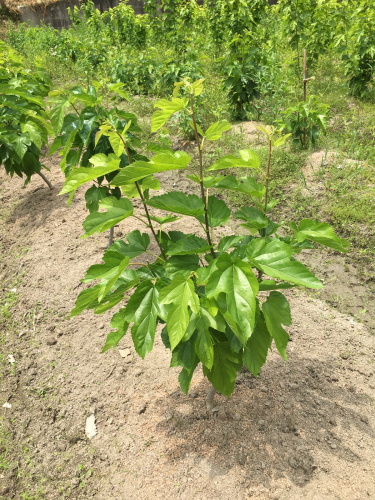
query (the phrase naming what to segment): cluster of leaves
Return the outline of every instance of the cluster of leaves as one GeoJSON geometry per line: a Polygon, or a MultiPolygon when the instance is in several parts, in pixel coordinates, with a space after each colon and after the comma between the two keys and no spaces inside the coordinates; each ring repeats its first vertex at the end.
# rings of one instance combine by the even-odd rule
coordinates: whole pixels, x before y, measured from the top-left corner
{"type": "MultiPolygon", "coordinates": [[[[179,380],[183,392],[188,392],[195,369],[202,362],[203,373],[219,392],[228,396],[232,393],[237,373],[244,363],[254,375],[258,374],[273,343],[285,360],[288,335],[283,326],[292,324],[288,300],[279,290],[300,286],[317,289],[323,287],[318,279],[294,257],[304,249],[313,248],[312,241],[344,252],[349,243],[337,237],[330,225],[306,219],[297,224],[290,223],[291,234],[283,236],[277,233],[282,224],[271,220],[271,213],[278,200],[268,199],[268,186],[272,149],[281,146],[289,136],[278,136],[272,127],[261,128],[271,146],[265,184],[258,183],[253,176],[238,177],[222,174],[204,177],[203,168],[204,147],[207,142],[218,140],[231,126],[225,119],[215,123],[204,131],[195,121],[194,100],[203,90],[203,80],[192,83],[187,79],[175,86],[174,97],[170,100],[163,99],[156,102],[151,124],[152,132],[158,133],[175,113],[188,110],[195,133],[199,156],[199,169],[195,172],[189,165],[192,158],[182,150],[177,152],[157,141],[147,147],[154,154],[151,159],[131,156],[129,148],[135,141],[127,135],[127,128],[120,132],[110,120],[102,124],[95,137],[105,136],[118,140],[112,154],[99,153],[91,157],[92,167],[72,168],[60,194],[76,191],[79,186],[108,173],[117,171],[124,150],[128,158],[128,165],[121,169],[111,181],[111,185],[119,187],[122,193],[121,199],[111,195],[98,203],[104,211],[93,211],[84,221],[85,237],[97,232],[103,232],[131,215],[143,222],[147,232],[133,231],[126,236],[127,241],[117,240],[104,252],[102,264],[93,265],[87,271],[82,282],[96,284],[80,293],[71,315],[75,316],[88,308],[98,315],[123,302],[127,290],[135,289],[127,303],[114,314],[110,326],[115,330],[109,334],[103,351],[116,346],[130,328],[135,350],[143,359],[153,348],[158,323],[164,325],[161,336],[166,348],[172,351],[171,367],[182,367],[179,380]],[[247,233],[224,237],[215,242],[212,229],[222,227],[232,215],[228,206],[211,192],[224,189],[247,194],[250,204],[233,213],[247,233]],[[175,169],[190,171],[188,178],[200,187],[201,196],[174,191],[152,197],[147,186],[159,186],[155,174],[175,169]],[[179,220],[181,216],[192,217],[201,227],[203,236],[179,231],[164,231],[163,226],[179,220]],[[145,213],[136,215],[131,199],[140,196],[145,213]],[[177,97],[181,86],[188,90],[189,97],[177,97]],[[166,211],[165,217],[152,215],[152,209],[166,211]],[[155,259],[151,264],[150,255],[155,259]]],[[[237,167],[258,171],[261,165],[256,153],[246,148],[237,155],[225,155],[206,170],[211,173],[237,167]]]]}
{"type": "Polygon", "coordinates": [[[329,105],[321,103],[317,96],[311,96],[307,102],[302,101],[282,112],[283,118],[278,120],[277,119],[281,131],[291,133],[293,137],[294,142],[298,143],[299,142],[306,148],[308,140],[311,144],[315,145],[319,137],[320,133],[326,134],[326,130],[329,113],[329,105]]]}
{"type": "Polygon", "coordinates": [[[25,185],[29,182],[33,174],[40,173],[43,166],[40,161],[41,149],[48,141],[48,135],[54,135],[46,113],[44,99],[53,84],[44,71],[37,67],[33,71],[26,69],[24,63],[14,50],[7,46],[4,42],[0,41],[0,164],[4,165],[6,171],[11,177],[15,174],[22,178],[26,176],[25,185]]]}

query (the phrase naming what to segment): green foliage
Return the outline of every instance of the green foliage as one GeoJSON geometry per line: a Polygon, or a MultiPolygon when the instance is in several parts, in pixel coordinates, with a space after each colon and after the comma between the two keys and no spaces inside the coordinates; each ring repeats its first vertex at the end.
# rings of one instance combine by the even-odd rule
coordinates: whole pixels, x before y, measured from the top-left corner
{"type": "Polygon", "coordinates": [[[4,165],[6,171],[11,177],[15,174],[22,178],[26,177],[25,184],[29,183],[33,174],[40,173],[43,166],[40,161],[42,147],[48,143],[48,135],[53,136],[53,131],[46,112],[44,98],[53,84],[45,72],[38,68],[31,72],[25,68],[24,61],[9,47],[4,42],[0,41],[0,164],[4,165]]]}
{"type": "MultiPolygon", "coordinates": [[[[145,211],[144,216],[147,234],[134,231],[127,236],[128,243],[118,239],[103,255],[103,264],[91,266],[82,281],[89,283],[96,281],[95,285],[81,292],[71,315],[77,315],[85,309],[94,309],[94,313],[101,314],[123,301],[125,291],[135,287],[130,299],[114,315],[110,326],[116,330],[109,334],[103,352],[117,345],[131,325],[131,334],[136,352],[143,358],[153,349],[158,322],[165,325],[161,334],[164,345],[172,352],[171,367],[182,367],[179,379],[182,390],[188,392],[194,372],[201,362],[203,373],[218,391],[229,397],[233,390],[236,377],[243,364],[256,376],[265,362],[273,341],[284,360],[289,337],[284,328],[292,323],[288,300],[279,290],[296,286],[321,289],[322,284],[295,256],[304,248],[312,248],[311,241],[342,251],[347,249],[348,243],[335,235],[331,226],[307,219],[291,226],[294,234],[281,237],[277,232],[281,225],[272,220],[272,209],[277,200],[268,200],[268,179],[272,173],[268,167],[266,185],[257,183],[253,177],[238,178],[234,175],[203,178],[203,157],[207,141],[217,141],[230,126],[226,121],[218,121],[204,132],[195,122],[194,101],[203,89],[203,82],[186,79],[177,87],[188,92],[190,99],[177,98],[158,100],[152,120],[153,130],[158,131],[177,113],[186,109],[191,118],[200,160],[198,173],[188,177],[201,185],[202,197],[174,191],[158,196],[151,196],[143,189],[144,175],[151,179],[155,172],[172,169],[185,169],[191,157],[153,143],[148,149],[156,154],[148,161],[128,154],[128,164],[117,175],[116,185],[128,193],[131,183],[140,197],[145,211]],[[231,215],[230,208],[215,196],[216,189],[235,189],[250,195],[256,206],[245,206],[233,215],[244,221],[243,227],[251,234],[226,236],[217,241],[213,239],[212,228],[225,224],[231,215]],[[162,225],[180,218],[169,213],[191,217],[201,224],[205,237],[176,231],[163,232],[162,225]],[[145,253],[155,256],[152,263],[143,264],[131,260],[145,253]],[[158,255],[148,251],[151,235],[159,250],[158,255]],[[151,215],[152,208],[165,211],[166,217],[151,215]],[[158,231],[152,224],[156,222],[160,225],[158,231]]],[[[91,191],[87,197],[92,211],[84,223],[85,236],[112,227],[123,217],[132,216],[132,202],[123,195],[102,198],[102,191],[94,198],[91,191]],[[104,208],[106,212],[97,212],[98,207],[104,208]]],[[[257,170],[261,162],[255,151],[240,150],[240,157],[228,155],[214,164],[210,170],[228,167],[248,167],[257,170]]],[[[124,149],[112,140],[112,152],[98,154],[90,158],[94,170],[121,160],[124,149]]],[[[270,149],[268,166],[271,162],[272,149],[282,145],[289,136],[276,136],[274,127],[259,128],[265,135],[270,149]]],[[[108,120],[96,132],[97,137],[115,137],[116,125],[108,120]]],[[[74,173],[83,169],[73,167],[62,190],[66,192],[76,189],[71,180],[74,173]]],[[[124,132],[120,133],[125,150],[136,141],[124,132]]],[[[79,176],[79,182],[90,182],[90,177],[79,176]]]]}

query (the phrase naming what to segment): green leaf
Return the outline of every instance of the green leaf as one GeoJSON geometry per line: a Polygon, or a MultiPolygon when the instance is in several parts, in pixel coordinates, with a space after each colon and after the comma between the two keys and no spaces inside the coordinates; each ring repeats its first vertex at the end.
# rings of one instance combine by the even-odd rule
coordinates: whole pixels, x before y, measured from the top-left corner
{"type": "Polygon", "coordinates": [[[249,262],[269,276],[275,278],[306,287],[318,289],[323,287],[319,280],[301,263],[295,260],[291,260],[294,252],[292,248],[285,243],[278,240],[267,242],[258,238],[254,238],[249,244],[247,248],[247,255],[249,262]]]}
{"type": "Polygon", "coordinates": [[[331,225],[327,223],[322,223],[308,219],[303,219],[300,223],[298,228],[293,222],[291,226],[294,230],[295,236],[298,242],[302,242],[307,239],[342,252],[346,252],[351,244],[347,240],[339,238],[335,233],[331,225]]]}
{"type": "Polygon", "coordinates": [[[252,374],[257,377],[263,365],[265,364],[268,352],[271,347],[272,342],[272,338],[267,328],[263,314],[261,314],[256,324],[253,332],[244,349],[243,362],[252,374]]]}
{"type": "Polygon", "coordinates": [[[257,198],[262,198],[265,194],[265,186],[262,184],[258,184],[253,177],[241,177],[237,179],[236,176],[228,175],[214,185],[215,188],[222,189],[231,189],[240,192],[248,194],[257,198]]]}
{"type": "Polygon", "coordinates": [[[234,217],[238,219],[243,220],[247,223],[242,226],[251,230],[252,229],[256,230],[264,228],[268,226],[271,220],[261,212],[253,207],[244,207],[239,211],[235,212],[234,217]]]}
{"type": "Polygon", "coordinates": [[[196,356],[194,346],[196,339],[197,335],[194,334],[185,341],[181,342],[172,352],[172,357],[170,367],[174,367],[181,366],[190,372],[194,365],[196,360],[196,356]]]}
{"type": "Polygon", "coordinates": [[[198,237],[192,234],[188,234],[182,239],[171,245],[168,250],[167,255],[173,256],[174,255],[187,255],[207,253],[211,247],[207,243],[207,241],[203,238],[198,237]]]}
{"type": "Polygon", "coordinates": [[[146,233],[141,234],[139,230],[134,230],[126,236],[128,244],[124,243],[121,239],[117,241],[107,250],[105,255],[112,250],[120,253],[132,259],[140,255],[146,251],[150,243],[150,236],[146,233]]]}
{"type": "MultiPolygon", "coordinates": [[[[222,176],[208,177],[204,177],[203,180],[203,184],[206,189],[208,189],[215,185],[216,188],[216,184],[226,177],[223,174],[222,176]]],[[[200,184],[200,180],[199,177],[193,174],[189,174],[185,176],[197,184],[200,184]]]]}
{"type": "Polygon", "coordinates": [[[207,368],[204,372],[211,383],[218,392],[228,397],[233,393],[235,381],[238,372],[242,367],[242,352],[236,353],[230,349],[229,343],[225,342],[214,344],[214,361],[212,369],[208,372],[207,368]]]}
{"type": "Polygon", "coordinates": [[[117,267],[113,268],[111,272],[106,274],[106,279],[100,283],[101,287],[98,293],[98,300],[100,303],[105,296],[111,289],[123,272],[129,263],[129,258],[125,257],[120,263],[117,267]],[[108,276],[111,275],[111,277],[108,276]]]}
{"type": "Polygon", "coordinates": [[[213,316],[207,306],[207,302],[202,301],[197,317],[197,321],[195,327],[198,333],[195,348],[198,356],[203,365],[210,369],[212,368],[214,360],[214,351],[210,331],[211,328],[224,332],[226,327],[225,323],[221,315],[213,316]]]}
{"type": "Polygon", "coordinates": [[[221,238],[221,239],[218,245],[217,250],[220,252],[225,252],[231,248],[232,247],[233,247],[243,239],[243,236],[228,236],[221,238]]]}
{"type": "Polygon", "coordinates": [[[231,127],[230,123],[226,120],[222,120],[215,123],[209,127],[205,133],[205,137],[210,140],[217,140],[221,138],[223,132],[229,130],[231,127]]]}
{"type": "Polygon", "coordinates": [[[180,373],[178,378],[180,385],[182,391],[186,394],[188,394],[192,378],[195,370],[199,362],[199,358],[196,356],[194,360],[194,364],[192,369],[190,371],[184,368],[180,373]]]}
{"type": "Polygon", "coordinates": [[[97,300],[98,295],[101,285],[99,284],[95,286],[82,291],[78,296],[75,305],[74,309],[71,311],[70,316],[71,317],[77,316],[79,314],[84,310],[89,308],[90,304],[97,300]]]}
{"type": "Polygon", "coordinates": [[[119,201],[114,195],[103,199],[99,202],[100,207],[107,210],[105,213],[98,212],[92,213],[84,220],[83,227],[86,232],[81,238],[85,238],[96,232],[100,233],[112,227],[121,221],[133,214],[133,204],[126,198],[121,198],[119,201]]]}
{"type": "Polygon", "coordinates": [[[111,184],[115,186],[121,186],[128,183],[137,181],[143,178],[158,172],[186,168],[192,158],[184,152],[177,152],[174,154],[159,154],[153,157],[150,162],[140,161],[136,161],[129,166],[123,168],[117,176],[112,180],[111,184]]]}
{"type": "Polygon", "coordinates": [[[123,88],[124,88],[124,84],[123,82],[119,82],[109,86],[109,90],[116,93],[126,100],[129,101],[129,98],[127,94],[123,88]]]}
{"type": "Polygon", "coordinates": [[[283,359],[287,360],[286,351],[286,347],[288,343],[289,337],[287,333],[282,327],[281,325],[289,326],[291,323],[291,316],[289,304],[285,296],[281,293],[276,291],[272,291],[267,299],[262,305],[262,309],[268,331],[275,341],[276,346],[283,359]]]}
{"type": "MultiPolygon", "coordinates": [[[[121,185],[121,190],[124,195],[129,198],[136,198],[140,196],[139,192],[134,182],[129,184],[121,185]]],[[[143,179],[141,183],[140,183],[144,192],[146,189],[159,190],[160,188],[160,180],[150,177],[146,177],[148,178],[143,179]]]]}
{"type": "Polygon", "coordinates": [[[209,171],[228,168],[234,168],[238,167],[247,168],[260,168],[260,160],[257,154],[251,150],[247,150],[241,150],[240,153],[241,157],[239,158],[233,155],[227,155],[223,157],[206,170],[209,171]]]}
{"type": "Polygon", "coordinates": [[[126,321],[124,316],[125,308],[123,308],[117,313],[115,313],[110,324],[110,328],[114,329],[114,328],[118,329],[114,332],[111,332],[107,337],[106,342],[101,352],[103,353],[112,348],[114,349],[125,335],[127,331],[130,323],[126,321]]]}
{"type": "Polygon", "coordinates": [[[277,139],[277,140],[273,142],[273,148],[278,147],[284,144],[287,139],[293,134],[290,133],[288,134],[287,134],[278,138],[277,139]]]}
{"type": "Polygon", "coordinates": [[[204,205],[202,201],[198,196],[193,194],[187,195],[181,192],[175,192],[177,191],[151,198],[146,204],[153,207],[170,212],[196,217],[204,214],[204,205]]]}
{"type": "Polygon", "coordinates": [[[54,107],[50,112],[50,119],[54,132],[56,136],[60,133],[64,120],[64,108],[70,105],[69,101],[67,100],[59,100],[54,107]]]}
{"type": "Polygon", "coordinates": [[[203,90],[203,83],[205,80],[205,78],[195,81],[192,85],[193,91],[194,91],[194,95],[196,96],[200,95],[203,90]]]}
{"type": "Polygon", "coordinates": [[[195,255],[188,255],[174,256],[170,258],[166,262],[163,267],[166,272],[170,278],[172,278],[177,275],[182,275],[187,279],[192,271],[196,271],[199,266],[199,260],[198,256],[194,254],[195,255]]]}
{"type": "Polygon", "coordinates": [[[121,156],[124,150],[124,145],[122,140],[120,136],[115,132],[111,132],[108,136],[109,141],[114,153],[117,157],[121,156]]]}
{"type": "Polygon", "coordinates": [[[153,216],[150,215],[150,219],[155,222],[156,222],[161,225],[174,222],[181,219],[181,218],[182,217],[169,215],[165,217],[161,217],[153,216]]]}
{"type": "Polygon", "coordinates": [[[193,283],[191,279],[186,279],[181,276],[176,276],[173,280],[171,284],[161,290],[159,297],[160,302],[164,304],[172,304],[167,317],[167,323],[168,333],[172,350],[177,346],[183,337],[187,329],[190,318],[190,314],[188,308],[190,305],[191,310],[196,313],[199,311],[199,299],[195,292],[193,283]]]}
{"type": "Polygon", "coordinates": [[[283,282],[279,283],[275,283],[277,282],[273,280],[264,280],[260,282],[259,287],[259,291],[269,291],[283,289],[287,289],[295,287],[295,285],[283,282]]]}
{"type": "Polygon", "coordinates": [[[155,108],[162,108],[154,112],[151,119],[151,133],[155,132],[162,127],[169,118],[175,113],[182,110],[187,106],[188,102],[188,98],[174,98],[170,101],[164,99],[157,101],[154,105],[155,108]]]}
{"type": "Polygon", "coordinates": [[[256,302],[256,296],[259,288],[257,280],[250,265],[238,259],[233,259],[227,254],[223,254],[217,260],[217,270],[210,277],[206,285],[206,297],[217,297],[222,291],[226,296],[227,308],[227,312],[239,326],[241,330],[241,336],[240,340],[245,344],[253,330],[255,322],[256,302]]]}
{"type": "Polygon", "coordinates": [[[103,199],[108,196],[108,192],[105,188],[101,187],[98,187],[94,185],[86,191],[85,195],[86,207],[89,211],[90,213],[97,212],[99,208],[99,202],[103,199]]]}
{"type": "Polygon", "coordinates": [[[65,181],[64,185],[59,195],[64,194],[76,189],[80,186],[86,183],[119,169],[120,159],[110,154],[108,158],[103,154],[99,154],[90,158],[90,162],[94,164],[94,167],[82,167],[74,169],[68,176],[65,181]]]}
{"type": "MultiPolygon", "coordinates": [[[[230,217],[231,213],[224,201],[220,200],[214,196],[209,196],[208,199],[207,211],[208,219],[208,223],[210,227],[218,227],[224,224],[230,217]]],[[[199,221],[205,224],[205,216],[203,215],[197,217],[199,221]]]]}
{"type": "Polygon", "coordinates": [[[21,128],[22,132],[28,134],[31,140],[35,145],[38,149],[41,149],[42,143],[42,135],[41,131],[37,125],[35,123],[31,122],[27,122],[25,123],[21,123],[21,128]]]}
{"type": "Polygon", "coordinates": [[[31,144],[31,142],[29,138],[25,136],[17,136],[12,144],[13,147],[15,151],[21,160],[24,156],[27,151],[27,146],[31,144]]]}
{"type": "Polygon", "coordinates": [[[130,299],[126,307],[125,317],[127,321],[134,323],[131,329],[131,333],[136,351],[143,360],[146,354],[152,350],[154,342],[157,323],[157,318],[160,313],[159,300],[159,291],[151,281],[145,281],[140,284],[130,299]]]}

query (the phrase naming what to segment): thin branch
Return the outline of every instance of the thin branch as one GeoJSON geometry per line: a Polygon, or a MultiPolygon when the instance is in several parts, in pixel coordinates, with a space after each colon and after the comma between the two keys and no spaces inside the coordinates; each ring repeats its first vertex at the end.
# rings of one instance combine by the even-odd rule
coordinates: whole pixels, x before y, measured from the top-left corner
{"type": "Polygon", "coordinates": [[[39,172],[37,172],[39,176],[43,179],[50,189],[53,189],[53,187],[49,180],[45,177],[43,173],[39,172]]]}
{"type": "Polygon", "coordinates": [[[201,197],[204,204],[205,220],[205,230],[207,241],[211,248],[211,255],[215,260],[216,256],[213,246],[210,234],[208,219],[207,205],[206,198],[204,190],[203,177],[203,164],[202,151],[200,143],[198,131],[195,118],[193,104],[193,96],[194,95],[190,94],[190,105],[192,114],[192,118],[196,137],[196,141],[198,146],[199,157],[200,175],[201,197]]]}

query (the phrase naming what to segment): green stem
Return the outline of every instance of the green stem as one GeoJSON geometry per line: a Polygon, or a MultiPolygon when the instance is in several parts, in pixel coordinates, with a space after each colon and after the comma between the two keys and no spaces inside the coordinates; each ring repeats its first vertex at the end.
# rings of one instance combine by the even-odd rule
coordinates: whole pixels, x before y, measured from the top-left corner
{"type": "MultiPolygon", "coordinates": [[[[149,226],[151,230],[155,240],[156,241],[158,245],[162,255],[166,262],[167,258],[161,245],[160,241],[158,239],[152,224],[147,206],[145,202],[145,197],[144,199],[143,193],[137,181],[135,184],[141,199],[144,206],[145,213],[148,220],[149,226]]],[[[119,136],[123,143],[126,151],[129,163],[129,165],[132,163],[129,151],[126,142],[119,132],[116,130],[117,135],[119,136]]]]}
{"type": "Polygon", "coordinates": [[[214,250],[209,228],[207,207],[206,198],[204,190],[203,177],[203,160],[201,147],[195,118],[193,106],[193,94],[190,94],[190,105],[192,114],[192,118],[195,132],[199,155],[200,176],[201,196],[202,200],[204,204],[205,220],[205,230],[207,241],[211,248],[211,254],[214,259],[217,257],[214,250]]]}
{"type": "Polygon", "coordinates": [[[270,167],[272,152],[272,142],[270,138],[269,140],[269,153],[267,170],[266,179],[266,186],[265,203],[264,214],[266,214],[267,210],[268,197],[269,179],[269,175],[270,167]]]}

